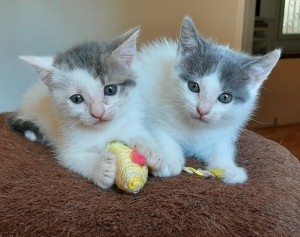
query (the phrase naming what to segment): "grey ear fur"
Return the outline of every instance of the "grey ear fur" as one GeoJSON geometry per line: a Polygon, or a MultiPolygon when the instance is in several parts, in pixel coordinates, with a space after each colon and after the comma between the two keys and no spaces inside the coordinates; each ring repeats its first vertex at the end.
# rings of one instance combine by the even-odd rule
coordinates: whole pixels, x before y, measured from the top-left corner
{"type": "Polygon", "coordinates": [[[51,81],[54,70],[53,65],[52,67],[53,61],[53,57],[51,56],[40,57],[34,56],[29,56],[25,55],[27,56],[19,56],[19,60],[20,58],[23,62],[24,61],[34,67],[39,74],[41,79],[45,84],[49,84],[51,81]]]}
{"type": "Polygon", "coordinates": [[[118,61],[124,66],[127,67],[131,67],[132,64],[135,58],[135,57],[137,50],[137,41],[139,37],[140,31],[140,29],[141,28],[137,27],[125,33],[122,37],[124,41],[119,47],[112,52],[112,57],[118,61]]]}
{"type": "Polygon", "coordinates": [[[281,54],[281,49],[277,49],[270,52],[263,56],[262,56],[254,62],[250,64],[248,71],[249,75],[254,78],[255,82],[260,83],[260,84],[265,80],[266,80],[273,69],[277,63],[280,58],[281,54]]]}
{"type": "Polygon", "coordinates": [[[178,52],[181,56],[186,57],[198,51],[202,51],[204,47],[202,39],[197,30],[192,20],[189,16],[186,16],[183,21],[181,26],[180,37],[178,45],[178,52]]]}

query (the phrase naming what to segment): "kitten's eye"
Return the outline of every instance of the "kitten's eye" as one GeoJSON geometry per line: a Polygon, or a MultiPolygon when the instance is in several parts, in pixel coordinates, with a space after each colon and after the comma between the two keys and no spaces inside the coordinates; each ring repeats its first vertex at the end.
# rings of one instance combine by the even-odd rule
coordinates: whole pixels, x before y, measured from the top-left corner
{"type": "Polygon", "coordinates": [[[84,100],[82,96],[78,94],[75,94],[71,96],[70,99],[73,103],[78,104],[82,103],[84,100]]]}
{"type": "Polygon", "coordinates": [[[232,100],[232,95],[228,93],[222,93],[218,98],[218,99],[220,102],[225,104],[231,102],[232,100]]]}
{"type": "Polygon", "coordinates": [[[188,87],[190,90],[191,91],[195,93],[199,93],[200,89],[199,90],[199,85],[196,83],[191,81],[189,82],[188,83],[188,87]]]}
{"type": "Polygon", "coordinates": [[[118,89],[117,85],[108,85],[104,87],[104,94],[110,96],[112,96],[116,94],[117,93],[117,89],[118,89]]]}

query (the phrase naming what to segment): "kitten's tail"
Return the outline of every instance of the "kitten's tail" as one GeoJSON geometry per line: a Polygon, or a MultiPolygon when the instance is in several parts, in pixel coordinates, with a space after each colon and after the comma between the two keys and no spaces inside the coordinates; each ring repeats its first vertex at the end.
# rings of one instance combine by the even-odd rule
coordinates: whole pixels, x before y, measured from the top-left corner
{"type": "Polygon", "coordinates": [[[7,124],[15,131],[22,134],[23,135],[29,140],[34,142],[38,142],[43,144],[47,144],[47,142],[46,138],[39,128],[34,122],[27,120],[23,119],[16,111],[15,113],[11,113],[7,118],[7,124]]]}

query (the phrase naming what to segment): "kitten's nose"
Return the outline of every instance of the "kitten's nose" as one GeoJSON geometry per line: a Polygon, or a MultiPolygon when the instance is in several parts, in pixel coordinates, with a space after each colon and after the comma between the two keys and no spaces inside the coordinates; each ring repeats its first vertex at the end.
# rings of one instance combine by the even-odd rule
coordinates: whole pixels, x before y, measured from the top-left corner
{"type": "Polygon", "coordinates": [[[197,107],[197,111],[200,117],[200,118],[208,114],[209,112],[210,111],[205,111],[198,108],[197,107]]]}
{"type": "Polygon", "coordinates": [[[99,120],[102,120],[103,114],[96,114],[90,113],[92,117],[93,117],[99,120]]]}
{"type": "Polygon", "coordinates": [[[103,120],[102,119],[105,113],[105,110],[103,106],[99,103],[93,103],[92,105],[91,103],[90,112],[91,116],[99,120],[103,120]]]}

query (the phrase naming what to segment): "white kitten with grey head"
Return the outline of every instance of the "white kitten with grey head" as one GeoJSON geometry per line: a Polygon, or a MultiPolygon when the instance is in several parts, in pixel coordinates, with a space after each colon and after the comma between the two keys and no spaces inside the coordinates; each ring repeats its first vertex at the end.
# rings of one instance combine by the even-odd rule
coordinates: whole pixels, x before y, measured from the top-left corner
{"type": "Polygon", "coordinates": [[[26,94],[22,105],[19,111],[9,119],[10,126],[32,140],[46,141],[55,149],[56,157],[63,166],[89,179],[102,188],[109,188],[114,182],[116,167],[116,157],[106,149],[109,142],[118,140],[132,147],[136,145],[141,152],[145,152],[149,160],[157,154],[148,148],[152,142],[151,138],[142,125],[142,107],[139,101],[140,94],[136,87],[138,79],[132,67],[136,53],[136,45],[139,34],[139,29],[135,29],[112,41],[90,42],[80,44],[52,57],[42,57],[24,56],[20,58],[35,67],[41,77],[41,82],[33,86],[26,94]]]}
{"type": "Polygon", "coordinates": [[[224,182],[229,183],[244,183],[247,179],[247,173],[245,169],[237,166],[235,162],[236,143],[242,128],[250,117],[255,107],[261,85],[265,81],[280,57],[280,50],[275,50],[263,56],[256,57],[241,53],[215,43],[200,36],[190,18],[186,17],[182,23],[180,38],[177,43],[169,40],[164,40],[145,47],[141,51],[138,60],[138,76],[143,78],[140,84],[140,90],[144,92],[144,98],[147,104],[148,113],[147,122],[161,147],[158,149],[165,150],[170,155],[165,157],[159,162],[172,164],[174,171],[184,166],[183,156],[194,156],[204,161],[209,169],[225,169],[224,182]]]}

